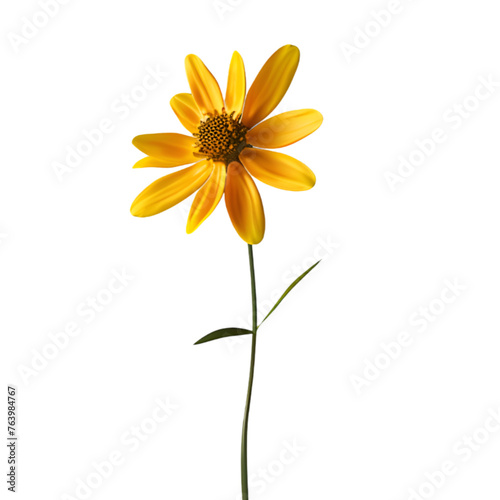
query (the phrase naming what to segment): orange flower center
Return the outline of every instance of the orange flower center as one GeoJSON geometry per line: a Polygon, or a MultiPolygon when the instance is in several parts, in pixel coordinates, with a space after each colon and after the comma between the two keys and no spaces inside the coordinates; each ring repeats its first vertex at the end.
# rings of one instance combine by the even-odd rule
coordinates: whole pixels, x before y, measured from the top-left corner
{"type": "Polygon", "coordinates": [[[234,111],[229,115],[223,111],[223,113],[208,117],[205,121],[201,122],[198,128],[198,132],[194,134],[197,140],[196,145],[197,151],[196,156],[212,159],[216,161],[222,161],[228,164],[236,160],[243,149],[248,146],[246,142],[246,134],[248,129],[241,124],[238,119],[233,119],[234,111]]]}

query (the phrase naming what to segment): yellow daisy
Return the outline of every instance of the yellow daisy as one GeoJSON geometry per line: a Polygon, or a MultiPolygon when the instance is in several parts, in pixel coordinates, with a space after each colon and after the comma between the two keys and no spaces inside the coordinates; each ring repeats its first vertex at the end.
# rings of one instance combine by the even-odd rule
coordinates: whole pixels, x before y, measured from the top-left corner
{"type": "Polygon", "coordinates": [[[192,234],[214,210],[224,194],[227,210],[233,225],[240,237],[249,244],[257,244],[264,238],[265,218],[261,197],[252,177],[276,188],[294,191],[308,190],[315,185],[315,175],[305,164],[287,155],[263,148],[280,148],[299,141],[316,130],[322,124],[322,116],[317,110],[305,109],[283,113],[265,120],[281,101],[291,83],[299,62],[299,48],[288,44],[275,52],[264,65],[246,95],[246,78],[243,60],[238,52],[234,52],[230,65],[225,100],[215,78],[197,55],[187,55],[185,63],[191,93],[176,94],[169,103],[182,124],[193,136],[171,133],[146,134],[135,137],[132,143],[147,156],[136,163],[133,168],[154,167],[174,167],[195,163],[193,165],[158,179],[139,194],[132,204],[131,212],[134,216],[147,217],[167,210],[197,191],[187,220],[187,232],[192,234]]]}

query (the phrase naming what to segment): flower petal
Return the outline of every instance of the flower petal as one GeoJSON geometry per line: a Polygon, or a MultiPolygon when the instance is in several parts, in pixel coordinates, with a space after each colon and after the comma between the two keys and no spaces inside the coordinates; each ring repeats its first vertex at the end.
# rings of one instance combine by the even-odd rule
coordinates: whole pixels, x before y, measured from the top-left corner
{"type": "Polygon", "coordinates": [[[242,122],[247,128],[251,128],[269,115],[276,107],[282,99],[290,85],[298,65],[300,56],[299,49],[292,45],[287,45],[282,47],[272,55],[264,65],[254,81],[248,92],[243,115],[242,122]]]}
{"type": "Polygon", "coordinates": [[[246,80],[244,64],[241,56],[236,50],[233,54],[230,65],[226,92],[225,105],[225,111],[229,114],[234,111],[235,117],[241,115],[245,98],[246,88],[246,80]]]}
{"type": "Polygon", "coordinates": [[[139,194],[132,204],[131,209],[132,215],[139,217],[146,217],[154,215],[169,209],[189,196],[202,186],[209,176],[213,168],[213,164],[211,160],[203,160],[192,166],[165,176],[155,181],[139,194]]]}
{"type": "Polygon", "coordinates": [[[173,166],[168,162],[166,162],[153,157],[148,156],[140,160],[133,165],[133,168],[147,168],[151,167],[158,168],[170,168],[173,166]]]}
{"type": "Polygon", "coordinates": [[[283,113],[275,116],[264,121],[252,128],[246,135],[246,139],[247,143],[258,147],[271,148],[278,148],[290,145],[304,138],[314,132],[321,124],[323,120],[321,113],[312,109],[302,109],[283,113]]]}
{"type": "Polygon", "coordinates": [[[200,122],[202,118],[201,114],[192,95],[187,93],[182,93],[174,96],[170,102],[172,109],[184,127],[191,133],[196,133],[200,122]]]}
{"type": "Polygon", "coordinates": [[[292,157],[281,153],[253,148],[247,148],[242,151],[239,157],[241,161],[250,174],[259,180],[271,186],[281,189],[293,191],[301,191],[311,189],[315,184],[316,178],[313,172],[306,165],[292,157]]]}
{"type": "Polygon", "coordinates": [[[216,112],[221,113],[224,106],[224,103],[221,91],[217,81],[201,60],[200,58],[192,54],[186,57],[185,62],[186,73],[191,91],[199,109],[204,114],[213,114],[216,112]]]}
{"type": "Polygon", "coordinates": [[[214,162],[214,168],[208,180],[198,192],[192,204],[187,223],[186,231],[189,234],[195,231],[209,216],[215,209],[223,195],[225,186],[226,170],[226,165],[222,162],[214,162]]]}
{"type": "Polygon", "coordinates": [[[175,133],[158,133],[156,134],[147,134],[136,136],[132,142],[134,146],[144,153],[165,162],[165,166],[173,167],[193,163],[199,160],[199,157],[194,156],[195,138],[175,133]]]}
{"type": "Polygon", "coordinates": [[[263,238],[265,230],[265,217],[262,203],[260,195],[254,181],[242,165],[237,162],[233,162],[228,165],[225,193],[225,201],[228,213],[234,227],[242,239],[249,244],[258,244],[263,238]]]}

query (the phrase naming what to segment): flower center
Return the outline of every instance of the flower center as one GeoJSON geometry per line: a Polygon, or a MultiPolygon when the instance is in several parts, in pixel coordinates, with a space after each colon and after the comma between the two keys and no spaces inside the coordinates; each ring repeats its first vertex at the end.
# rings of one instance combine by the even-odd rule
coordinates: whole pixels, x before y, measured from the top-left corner
{"type": "Polygon", "coordinates": [[[193,135],[197,138],[196,146],[198,149],[196,156],[207,157],[217,161],[223,161],[227,165],[231,162],[237,160],[238,156],[247,145],[245,138],[248,129],[241,124],[238,120],[233,118],[234,112],[229,115],[223,111],[223,113],[208,117],[205,121],[201,122],[198,128],[198,132],[193,135]]]}

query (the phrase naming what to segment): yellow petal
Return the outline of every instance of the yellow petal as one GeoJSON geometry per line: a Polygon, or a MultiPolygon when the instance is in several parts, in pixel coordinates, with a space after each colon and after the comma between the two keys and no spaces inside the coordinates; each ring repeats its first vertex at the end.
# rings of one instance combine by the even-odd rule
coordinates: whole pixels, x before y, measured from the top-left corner
{"type": "Polygon", "coordinates": [[[134,146],[144,153],[165,162],[165,166],[171,167],[194,163],[200,159],[194,155],[195,138],[180,134],[172,133],[158,133],[156,134],[148,134],[136,136],[132,142],[134,146]]]}
{"type": "Polygon", "coordinates": [[[258,244],[263,238],[265,230],[265,217],[262,203],[260,195],[254,181],[242,165],[237,162],[232,162],[228,167],[226,180],[225,199],[227,210],[233,225],[240,237],[249,244],[258,244]]]}
{"type": "Polygon", "coordinates": [[[147,168],[151,167],[160,168],[169,168],[173,166],[169,164],[169,163],[159,159],[152,157],[148,156],[140,160],[133,165],[133,168],[147,168]]]}
{"type": "Polygon", "coordinates": [[[170,102],[172,109],[184,127],[191,133],[196,133],[202,117],[200,112],[192,95],[185,93],[174,95],[170,102]]]}
{"type": "Polygon", "coordinates": [[[259,180],[271,186],[281,189],[293,191],[301,191],[310,189],[315,185],[316,179],[314,174],[311,169],[301,162],[287,155],[281,153],[253,148],[247,148],[242,151],[239,157],[241,161],[250,174],[259,180]]]}
{"type": "Polygon", "coordinates": [[[193,232],[200,226],[203,221],[207,219],[217,206],[224,192],[226,173],[226,165],[222,162],[214,162],[214,168],[208,180],[198,192],[195,197],[188,218],[186,231],[189,234],[193,232]]]}
{"type": "Polygon", "coordinates": [[[165,176],[157,180],[140,193],[134,201],[131,207],[131,214],[138,217],[146,217],[154,215],[169,209],[189,196],[201,187],[207,179],[212,171],[213,165],[212,160],[204,160],[192,166],[165,176]]]}
{"type": "Polygon", "coordinates": [[[233,54],[230,65],[226,92],[225,105],[226,112],[229,114],[234,111],[236,117],[240,115],[242,111],[245,98],[246,88],[246,80],[244,64],[241,56],[236,50],[233,54]]]}
{"type": "Polygon", "coordinates": [[[251,128],[269,115],[276,107],[282,99],[290,85],[298,65],[300,56],[299,49],[292,45],[286,45],[274,53],[264,65],[254,81],[248,92],[244,109],[242,121],[247,128],[251,128]]]}
{"type": "Polygon", "coordinates": [[[312,133],[319,128],[323,120],[321,113],[312,109],[299,110],[282,113],[266,120],[257,125],[246,134],[246,139],[247,143],[258,147],[271,148],[278,148],[290,145],[304,138],[312,133]]]}
{"type": "Polygon", "coordinates": [[[186,57],[185,64],[186,72],[190,88],[193,96],[200,111],[204,114],[213,114],[216,112],[221,113],[224,106],[223,98],[217,81],[211,73],[206,67],[199,57],[191,54],[186,57]]]}

